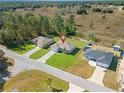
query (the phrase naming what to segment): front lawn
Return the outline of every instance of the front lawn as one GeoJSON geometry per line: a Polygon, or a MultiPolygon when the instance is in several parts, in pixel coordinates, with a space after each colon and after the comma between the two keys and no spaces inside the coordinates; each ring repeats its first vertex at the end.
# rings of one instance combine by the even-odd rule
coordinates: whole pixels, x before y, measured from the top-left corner
{"type": "Polygon", "coordinates": [[[53,76],[41,71],[37,70],[29,70],[22,72],[15,76],[9,80],[7,82],[4,86],[4,91],[10,92],[11,91],[16,91],[14,90],[21,92],[52,92],[63,91],[67,91],[69,86],[70,85],[66,82],[58,78],[53,76]],[[50,83],[51,85],[52,88],[50,88],[50,83]]]}
{"type": "Polygon", "coordinates": [[[118,91],[119,87],[119,83],[117,82],[118,72],[117,71],[118,61],[117,57],[114,57],[110,66],[107,70],[104,77],[103,81],[104,85],[105,86],[118,91]]]}
{"type": "Polygon", "coordinates": [[[46,49],[42,48],[41,49],[32,54],[29,58],[37,60],[38,59],[42,57],[51,50],[49,49],[51,48],[46,49]]]}
{"type": "Polygon", "coordinates": [[[19,54],[24,54],[29,51],[36,47],[35,45],[29,44],[24,44],[17,47],[15,47],[9,48],[13,51],[14,51],[19,54]]]}
{"type": "Polygon", "coordinates": [[[80,51],[75,55],[71,55],[62,53],[58,54],[54,54],[51,58],[46,61],[46,65],[47,64],[52,66],[66,71],[80,76],[84,78],[88,78],[91,77],[95,69],[95,68],[89,65],[87,61],[83,59],[82,51],[80,51]]]}
{"type": "Polygon", "coordinates": [[[119,83],[117,81],[117,72],[111,71],[112,70],[107,70],[104,77],[103,82],[105,87],[108,87],[117,91],[119,90],[119,83]]]}

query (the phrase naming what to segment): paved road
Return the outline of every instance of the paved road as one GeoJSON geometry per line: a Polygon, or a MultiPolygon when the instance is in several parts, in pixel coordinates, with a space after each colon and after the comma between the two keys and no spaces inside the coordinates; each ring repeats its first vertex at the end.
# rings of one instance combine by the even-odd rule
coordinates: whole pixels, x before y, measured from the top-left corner
{"type": "Polygon", "coordinates": [[[37,47],[24,54],[22,55],[28,57],[40,49],[42,48],[39,47],[37,47]]]}
{"type": "Polygon", "coordinates": [[[57,52],[50,51],[49,52],[39,59],[36,61],[42,62],[40,63],[45,63],[47,59],[48,59],[57,52]]]}
{"type": "Polygon", "coordinates": [[[16,59],[20,61],[22,61],[22,63],[25,63],[31,66],[33,66],[40,70],[52,75],[64,80],[70,83],[72,83],[78,86],[93,92],[113,92],[113,90],[102,86],[87,80],[75,75],[69,73],[58,69],[42,63],[41,65],[41,63],[34,60],[30,59],[26,57],[24,57],[9,50],[8,50],[5,48],[0,47],[0,49],[2,49],[5,53],[11,57],[16,59]]]}

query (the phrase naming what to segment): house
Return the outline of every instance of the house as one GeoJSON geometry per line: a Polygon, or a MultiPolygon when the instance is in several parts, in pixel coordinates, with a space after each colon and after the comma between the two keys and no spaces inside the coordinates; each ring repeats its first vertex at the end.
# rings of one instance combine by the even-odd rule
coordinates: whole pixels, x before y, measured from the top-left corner
{"type": "Polygon", "coordinates": [[[67,42],[62,43],[61,41],[57,43],[56,43],[51,46],[50,46],[52,51],[56,52],[60,52],[58,51],[62,52],[71,53],[76,47],[73,45],[67,42]]]}
{"type": "Polygon", "coordinates": [[[106,68],[108,68],[110,65],[114,56],[113,53],[106,52],[99,50],[90,49],[86,50],[86,52],[84,54],[85,57],[90,60],[94,61],[96,64],[96,65],[106,68]]]}
{"type": "Polygon", "coordinates": [[[33,43],[39,47],[43,48],[44,47],[45,47],[55,42],[54,41],[52,38],[40,36],[32,40],[32,44],[33,43]]]}
{"type": "Polygon", "coordinates": [[[120,51],[121,47],[117,45],[114,45],[113,48],[113,50],[118,51],[120,51]]]}

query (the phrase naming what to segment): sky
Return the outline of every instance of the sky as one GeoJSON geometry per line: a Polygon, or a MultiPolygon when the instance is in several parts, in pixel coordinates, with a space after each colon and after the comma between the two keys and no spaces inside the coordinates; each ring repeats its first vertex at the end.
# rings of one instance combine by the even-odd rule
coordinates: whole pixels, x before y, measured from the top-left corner
{"type": "MultiPolygon", "coordinates": [[[[1,1],[105,1],[103,0],[0,0],[1,1]]],[[[112,1],[116,1],[118,0],[114,0],[112,1]]],[[[113,0],[108,0],[111,1],[113,0]]]]}
{"type": "MultiPolygon", "coordinates": [[[[0,0],[1,1],[106,1],[104,0],[0,0]]],[[[121,1],[119,0],[107,0],[110,1],[121,1]]],[[[123,1],[124,1],[124,0],[121,0],[123,1]]]]}

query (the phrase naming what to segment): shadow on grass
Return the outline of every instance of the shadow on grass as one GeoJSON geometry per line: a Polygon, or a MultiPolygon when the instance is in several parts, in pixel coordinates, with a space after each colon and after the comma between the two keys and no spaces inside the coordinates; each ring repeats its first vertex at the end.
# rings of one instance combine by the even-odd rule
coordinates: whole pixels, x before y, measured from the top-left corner
{"type": "Polygon", "coordinates": [[[70,55],[74,55],[73,56],[77,54],[80,50],[80,48],[77,48],[73,50],[71,54],[70,52],[70,55]]]}
{"type": "Polygon", "coordinates": [[[117,57],[113,57],[112,63],[111,64],[108,69],[114,71],[116,71],[118,63],[118,58],[117,57]]]}
{"type": "Polygon", "coordinates": [[[49,47],[55,43],[57,42],[53,42],[53,43],[46,45],[48,46],[43,47],[44,49],[48,49],[49,47]]]}

